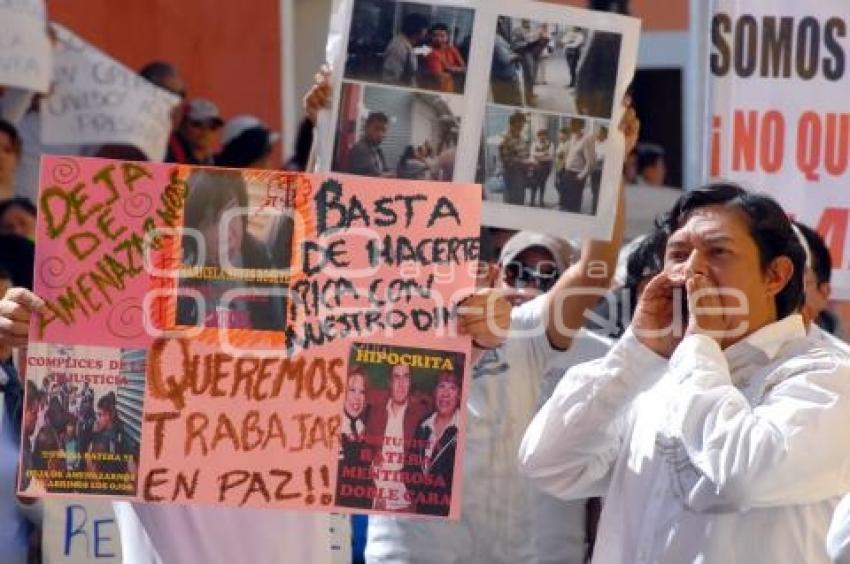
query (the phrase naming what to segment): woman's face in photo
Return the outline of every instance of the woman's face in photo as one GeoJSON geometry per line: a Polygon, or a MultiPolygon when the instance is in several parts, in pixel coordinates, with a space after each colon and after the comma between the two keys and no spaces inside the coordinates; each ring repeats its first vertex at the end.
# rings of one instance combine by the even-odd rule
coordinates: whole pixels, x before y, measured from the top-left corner
{"type": "Polygon", "coordinates": [[[365,407],[366,396],[365,379],[363,375],[359,374],[352,374],[348,379],[346,390],[345,409],[348,415],[352,417],[359,417],[362,413],[365,407]]]}
{"type": "Polygon", "coordinates": [[[227,241],[224,250],[231,266],[241,266],[241,250],[244,231],[244,217],[240,215],[232,215],[228,220],[225,215],[231,210],[237,209],[239,205],[237,199],[233,198],[226,203],[217,217],[208,219],[200,228],[204,240],[206,252],[206,264],[221,265],[222,259],[221,255],[222,247],[220,243],[220,222],[227,221],[226,226],[227,241]]]}
{"type": "Polygon", "coordinates": [[[442,380],[437,385],[435,389],[435,396],[436,410],[439,416],[444,417],[451,417],[458,407],[460,400],[460,391],[456,383],[451,380],[442,380]]]}

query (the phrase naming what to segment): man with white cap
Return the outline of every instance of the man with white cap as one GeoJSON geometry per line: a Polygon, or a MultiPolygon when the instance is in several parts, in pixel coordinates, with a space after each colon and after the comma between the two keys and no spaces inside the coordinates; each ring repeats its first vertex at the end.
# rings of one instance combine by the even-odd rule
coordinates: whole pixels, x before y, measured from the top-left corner
{"type": "Polygon", "coordinates": [[[209,165],[213,163],[213,154],[215,147],[215,133],[224,125],[218,108],[212,101],[202,98],[194,98],[188,104],[185,113],[179,127],[174,132],[169,140],[165,161],[184,164],[201,165],[209,165]]]}
{"type": "MultiPolygon", "coordinates": [[[[499,293],[517,305],[499,325],[510,327],[504,342],[472,341],[481,355],[475,366],[467,400],[467,420],[460,522],[392,518],[383,515],[370,517],[366,553],[367,562],[475,563],[554,562],[544,553],[535,515],[531,484],[519,475],[516,458],[521,438],[536,409],[546,371],[556,362],[566,366],[605,354],[608,342],[583,331],[584,314],[608,288],[622,237],[624,212],[620,203],[611,242],[587,241],[575,263],[570,265],[575,254],[567,242],[554,237],[525,232],[517,234],[503,246],[499,262],[502,269],[499,293]]],[[[584,561],[584,504],[580,502],[560,510],[552,520],[561,544],[557,549],[559,562],[584,561]]],[[[482,311],[502,313],[509,308],[504,300],[490,301],[494,294],[489,288],[465,300],[458,324],[463,332],[473,333],[482,311]]],[[[638,123],[633,110],[628,110],[623,126],[627,150],[637,138],[638,123]]]]}
{"type": "Polygon", "coordinates": [[[215,165],[233,168],[274,169],[279,168],[271,163],[272,150],[275,143],[281,139],[280,134],[271,130],[258,117],[251,115],[241,115],[230,119],[224,127],[222,135],[222,150],[215,158],[215,165]]]}

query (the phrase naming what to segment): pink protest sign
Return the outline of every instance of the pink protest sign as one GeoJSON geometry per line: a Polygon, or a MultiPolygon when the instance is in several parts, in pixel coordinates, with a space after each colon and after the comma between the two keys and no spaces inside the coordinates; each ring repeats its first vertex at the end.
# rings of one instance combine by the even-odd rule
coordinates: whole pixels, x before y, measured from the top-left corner
{"type": "Polygon", "coordinates": [[[196,503],[358,512],[393,512],[457,518],[469,342],[455,333],[456,303],[472,290],[479,249],[480,186],[373,179],[341,175],[305,175],[53,157],[43,159],[35,290],[48,302],[48,313],[33,321],[27,367],[27,400],[20,491],[29,494],[96,495],[162,503],[196,503]]]}

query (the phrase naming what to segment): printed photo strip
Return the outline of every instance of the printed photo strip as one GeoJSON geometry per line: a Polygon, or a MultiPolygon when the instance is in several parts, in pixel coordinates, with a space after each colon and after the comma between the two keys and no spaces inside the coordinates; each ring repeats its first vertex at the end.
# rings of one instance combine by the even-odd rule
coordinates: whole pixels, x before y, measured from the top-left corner
{"type": "Polygon", "coordinates": [[[235,170],[199,170],[192,171],[187,180],[188,194],[184,205],[182,251],[180,288],[193,291],[193,296],[177,298],[176,325],[279,331],[284,328],[285,300],[281,295],[272,295],[264,290],[286,288],[291,259],[293,220],[291,213],[291,202],[287,202],[285,194],[277,200],[269,197],[270,184],[252,181],[251,175],[235,170]],[[223,299],[228,292],[238,294],[232,299],[223,299]]]}
{"type": "Polygon", "coordinates": [[[484,185],[483,221],[488,226],[515,229],[530,225],[553,235],[605,239],[611,236],[623,161],[623,139],[616,126],[622,114],[622,103],[636,64],[639,20],[618,15],[521,0],[437,0],[427,3],[386,0],[340,0],[331,20],[327,57],[334,67],[334,103],[331,113],[319,122],[318,169],[364,175],[418,180],[473,181],[484,185]]]}
{"type": "Polygon", "coordinates": [[[23,411],[22,433],[26,439],[22,449],[19,489],[23,494],[66,493],[132,497],[136,496],[141,439],[141,429],[146,367],[146,352],[142,349],[111,349],[96,347],[35,344],[29,348],[26,371],[26,399],[23,411]]]}

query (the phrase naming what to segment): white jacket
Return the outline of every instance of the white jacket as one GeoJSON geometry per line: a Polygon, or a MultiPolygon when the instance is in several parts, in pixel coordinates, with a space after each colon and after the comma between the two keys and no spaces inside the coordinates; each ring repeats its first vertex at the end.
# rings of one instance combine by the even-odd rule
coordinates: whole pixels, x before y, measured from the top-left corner
{"type": "Polygon", "coordinates": [[[825,548],[826,530],[840,495],[850,489],[850,359],[832,349],[818,346],[806,336],[800,316],[794,315],[764,327],[723,352],[712,338],[697,335],[685,337],[669,361],[654,354],[628,332],[604,359],[572,368],[527,430],[519,455],[523,471],[546,490],[565,499],[607,493],[596,544],[594,562],[613,563],[657,562],[675,564],[693,562],[726,564],[764,562],[780,564],[829,562],[825,548]]]}

